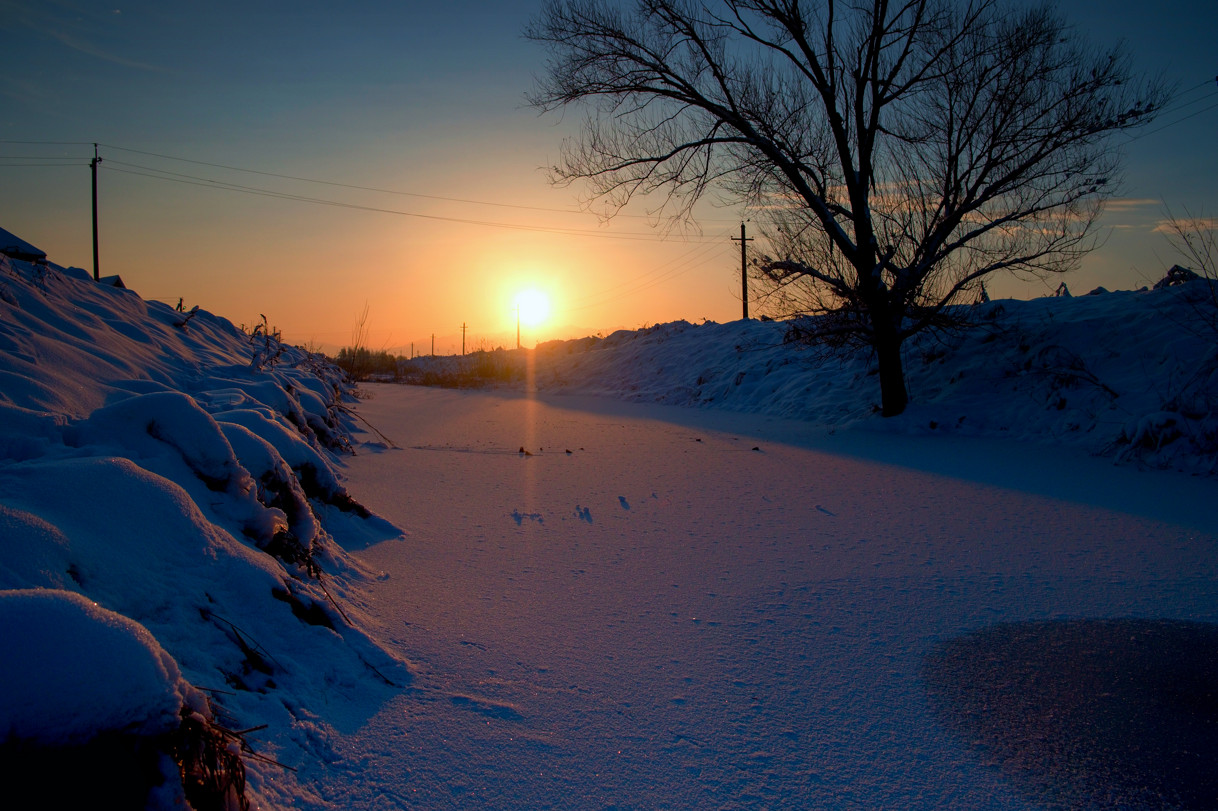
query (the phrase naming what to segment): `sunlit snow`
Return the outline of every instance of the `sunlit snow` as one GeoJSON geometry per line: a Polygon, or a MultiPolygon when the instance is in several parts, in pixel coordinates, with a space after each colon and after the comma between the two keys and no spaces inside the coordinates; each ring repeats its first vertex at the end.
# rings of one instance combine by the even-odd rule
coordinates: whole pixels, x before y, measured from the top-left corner
{"type": "MultiPolygon", "coordinates": [[[[191,315],[53,264],[3,257],[0,261],[0,619],[6,627],[0,677],[0,751],[64,751],[105,735],[163,742],[186,716],[241,735],[252,806],[266,809],[499,808],[1213,808],[1218,797],[1218,579],[1215,462],[1218,445],[1218,341],[1198,309],[1214,299],[1204,281],[1146,291],[980,304],[968,332],[912,341],[905,356],[912,407],[888,421],[874,411],[879,390],[866,355],[834,356],[784,341],[783,323],[670,324],[484,357],[426,361],[451,379],[489,368],[494,384],[469,391],[346,382],[327,361],[201,310],[191,315]]],[[[148,808],[183,807],[174,769],[163,763],[148,808]]]]}

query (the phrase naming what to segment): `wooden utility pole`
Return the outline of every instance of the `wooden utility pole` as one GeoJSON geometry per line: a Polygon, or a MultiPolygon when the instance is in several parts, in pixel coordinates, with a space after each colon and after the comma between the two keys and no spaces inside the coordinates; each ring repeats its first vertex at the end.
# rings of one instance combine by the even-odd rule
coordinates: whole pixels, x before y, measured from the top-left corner
{"type": "Polygon", "coordinates": [[[94,143],[95,155],[90,164],[92,177],[92,213],[93,247],[93,268],[95,281],[100,281],[99,264],[98,227],[97,165],[102,161],[98,155],[98,144],[94,143]]]}
{"type": "Polygon", "coordinates": [[[466,333],[467,327],[464,321],[461,327],[462,335],[462,356],[466,355],[465,354],[465,344],[466,333]]]}
{"type": "Polygon", "coordinates": [[[747,243],[754,240],[746,236],[746,225],[742,221],[740,237],[731,237],[732,241],[739,241],[741,246],[741,272],[742,294],[743,316],[745,320],[749,319],[748,302],[747,269],[747,243]]]}
{"type": "Polygon", "coordinates": [[[434,341],[435,338],[434,333],[431,336],[431,356],[433,357],[435,356],[434,341]]]}

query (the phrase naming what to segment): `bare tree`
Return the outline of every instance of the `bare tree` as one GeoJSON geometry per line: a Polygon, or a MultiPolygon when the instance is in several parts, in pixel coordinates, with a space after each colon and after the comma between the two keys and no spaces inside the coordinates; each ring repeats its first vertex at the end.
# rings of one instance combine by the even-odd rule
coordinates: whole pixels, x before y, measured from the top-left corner
{"type": "Polygon", "coordinates": [[[369,334],[369,304],[365,301],[365,305],[360,313],[352,329],[350,346],[342,348],[337,359],[339,365],[347,374],[352,381],[361,381],[366,379],[370,371],[370,361],[371,353],[367,346],[369,334]]]}
{"type": "Polygon", "coordinates": [[[1177,216],[1165,207],[1164,218],[1155,230],[1165,235],[1172,249],[1189,267],[1173,266],[1164,279],[1154,286],[1178,284],[1192,280],[1204,280],[1204,284],[1197,286],[1190,299],[1207,338],[1218,337],[1218,219],[1206,216],[1204,211],[1194,215],[1186,209],[1182,217],[1177,216]]]}
{"type": "Polygon", "coordinates": [[[1190,265],[1189,269],[1199,277],[1218,282],[1218,218],[1206,216],[1204,210],[1195,216],[1186,209],[1183,216],[1177,216],[1165,206],[1163,219],[1155,230],[1164,234],[1175,253],[1190,265]]]}
{"type": "Polygon", "coordinates": [[[1131,83],[1129,61],[1121,49],[1092,50],[1047,6],[1021,11],[997,0],[641,0],[629,11],[599,0],[550,1],[526,33],[549,47],[547,70],[530,101],[545,111],[585,102],[592,108],[583,135],[567,142],[552,179],[559,184],[586,180],[591,196],[615,210],[636,195],[665,191],[659,214],[679,220],[712,188],[755,209],[775,257],[756,262],[759,276],[782,313],[819,314],[817,334],[876,350],[884,415],[898,415],[908,403],[900,350],[907,337],[942,320],[945,306],[979,293],[982,277],[1000,270],[1046,273],[1070,269],[1090,246],[1088,234],[1104,198],[1116,191],[1119,154],[1110,147],[1110,135],[1149,121],[1168,96],[1160,82],[1131,83]]]}

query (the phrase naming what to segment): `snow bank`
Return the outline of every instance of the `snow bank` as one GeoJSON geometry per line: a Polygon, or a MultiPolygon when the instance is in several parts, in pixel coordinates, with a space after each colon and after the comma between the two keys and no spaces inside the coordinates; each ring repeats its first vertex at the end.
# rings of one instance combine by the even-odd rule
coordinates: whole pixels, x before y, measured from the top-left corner
{"type": "Polygon", "coordinates": [[[541,344],[532,352],[504,352],[497,361],[486,357],[415,359],[404,367],[405,379],[423,382],[530,385],[547,392],[593,395],[700,408],[717,408],[803,420],[835,430],[849,426],[869,430],[920,434],[941,433],[1003,437],[1024,442],[1068,444],[1122,461],[1213,474],[1218,462],[1218,319],[1208,281],[1200,280],[1151,290],[1114,292],[1086,296],[997,301],[959,310],[972,325],[951,334],[920,333],[904,345],[904,362],[911,403],[904,415],[886,419],[879,416],[879,388],[875,359],[867,351],[833,352],[824,347],[788,341],[788,323],[743,320],[725,324],[676,322],[594,338],[541,344]],[[492,366],[500,370],[492,376],[481,373],[492,366]]]}
{"type": "Polygon", "coordinates": [[[202,695],[184,681],[175,662],[143,626],[113,611],[106,610],[81,595],[55,590],[0,590],[0,623],[5,629],[7,653],[0,660],[0,693],[6,698],[0,705],[0,740],[16,740],[50,746],[69,746],[85,742],[102,732],[118,732],[142,736],[167,734],[179,727],[181,710],[202,711],[206,707],[202,695]]]}
{"type": "Polygon", "coordinates": [[[195,710],[213,705],[232,729],[263,727],[255,748],[275,760],[249,763],[248,793],[257,804],[289,807],[300,790],[283,765],[314,761],[330,733],[308,708],[321,706],[356,719],[383,694],[412,680],[409,664],[390,656],[358,627],[363,569],[342,549],[343,538],[393,537],[401,532],[367,513],[347,494],[337,472],[350,428],[343,401],[352,396],[338,368],[259,329],[253,336],[202,310],[182,313],[58,266],[0,258],[0,614],[5,627],[0,744],[60,746],[115,732],[157,735],[175,727],[185,701],[195,710]],[[206,702],[189,685],[207,688],[206,702]]]}

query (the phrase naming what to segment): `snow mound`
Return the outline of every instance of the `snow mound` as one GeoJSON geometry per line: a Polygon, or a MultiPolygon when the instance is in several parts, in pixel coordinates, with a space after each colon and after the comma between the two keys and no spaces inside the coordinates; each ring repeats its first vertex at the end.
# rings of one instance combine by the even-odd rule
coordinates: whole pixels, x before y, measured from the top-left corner
{"type": "Polygon", "coordinates": [[[55,590],[0,591],[0,623],[6,630],[7,654],[0,662],[0,689],[6,700],[0,704],[0,740],[17,740],[49,746],[68,746],[85,742],[101,732],[118,732],[142,736],[166,734],[177,728],[183,707],[196,712],[204,707],[202,695],[184,681],[175,662],[143,626],[115,612],[106,610],[81,595],[55,590]]]}
{"type": "Polygon", "coordinates": [[[264,728],[257,743],[272,758],[248,763],[246,791],[256,805],[291,807],[296,786],[281,766],[313,761],[331,732],[308,709],[323,706],[355,719],[413,678],[410,665],[386,653],[360,626],[362,589],[369,576],[342,545],[402,534],[350,499],[338,471],[349,443],[351,390],[340,370],[325,359],[282,343],[263,326],[250,335],[201,309],[183,313],[57,265],[0,257],[0,610],[7,625],[0,744],[59,746],[86,742],[111,733],[151,734],[175,727],[186,696],[208,715],[211,706],[235,729],[264,728]],[[206,701],[188,686],[207,687],[206,701]]]}

